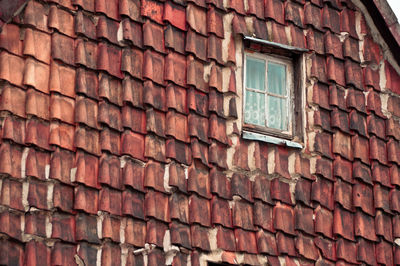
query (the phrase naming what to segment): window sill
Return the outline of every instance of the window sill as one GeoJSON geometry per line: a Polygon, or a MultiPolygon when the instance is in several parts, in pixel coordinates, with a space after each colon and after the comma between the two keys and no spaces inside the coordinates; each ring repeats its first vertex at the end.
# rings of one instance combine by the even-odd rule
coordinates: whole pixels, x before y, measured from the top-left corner
{"type": "Polygon", "coordinates": [[[275,137],[261,134],[247,131],[243,131],[242,137],[247,140],[255,140],[273,144],[280,145],[284,145],[288,147],[299,149],[303,149],[303,145],[297,142],[275,137]]]}

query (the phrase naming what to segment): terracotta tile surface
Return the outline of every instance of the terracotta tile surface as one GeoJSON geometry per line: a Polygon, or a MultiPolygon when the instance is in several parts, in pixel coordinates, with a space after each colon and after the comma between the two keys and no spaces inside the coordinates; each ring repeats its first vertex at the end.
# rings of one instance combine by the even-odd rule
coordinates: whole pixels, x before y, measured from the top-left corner
{"type": "MultiPolygon", "coordinates": [[[[206,259],[218,263],[253,265],[346,265],[350,264],[391,265],[400,264],[400,250],[395,243],[400,236],[400,95],[400,77],[396,63],[369,28],[362,10],[348,0],[270,0],[266,1],[178,0],[52,0],[0,1],[0,137],[0,174],[0,265],[95,265],[205,265],[206,259]],[[304,150],[242,139],[242,36],[251,36],[310,50],[305,53],[304,150]]],[[[251,44],[252,49],[264,51],[259,44],[251,44]]]]}

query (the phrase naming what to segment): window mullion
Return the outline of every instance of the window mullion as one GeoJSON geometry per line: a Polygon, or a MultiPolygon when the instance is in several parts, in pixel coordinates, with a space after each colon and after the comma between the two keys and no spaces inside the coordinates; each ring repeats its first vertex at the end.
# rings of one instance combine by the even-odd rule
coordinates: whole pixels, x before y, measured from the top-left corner
{"type": "Polygon", "coordinates": [[[266,91],[264,98],[265,96],[265,103],[264,101],[265,107],[264,105],[265,113],[265,125],[267,128],[268,124],[268,119],[269,121],[268,112],[268,92],[269,94],[268,87],[268,79],[267,81],[268,73],[268,61],[266,58],[265,63],[265,70],[266,68],[265,74],[264,83],[265,93],[266,91]]]}

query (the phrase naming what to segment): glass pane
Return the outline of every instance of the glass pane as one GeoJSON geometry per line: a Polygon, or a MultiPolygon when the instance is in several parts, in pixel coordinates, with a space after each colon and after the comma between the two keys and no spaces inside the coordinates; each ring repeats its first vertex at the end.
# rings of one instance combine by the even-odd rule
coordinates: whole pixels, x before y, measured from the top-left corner
{"type": "Polygon", "coordinates": [[[286,96],[286,69],[285,65],[275,63],[271,62],[268,62],[268,92],[273,93],[279,95],[286,96]]]}
{"type": "Polygon", "coordinates": [[[246,87],[249,88],[256,89],[261,91],[265,91],[265,61],[263,60],[258,59],[250,57],[246,57],[246,87]]]}
{"type": "Polygon", "coordinates": [[[244,114],[244,119],[245,123],[256,125],[265,126],[265,94],[259,93],[254,92],[246,90],[246,98],[244,114]]]}
{"type": "Polygon", "coordinates": [[[287,103],[287,99],[283,98],[280,98],[272,96],[268,96],[268,114],[267,123],[268,127],[277,129],[285,131],[288,130],[287,103]]]}

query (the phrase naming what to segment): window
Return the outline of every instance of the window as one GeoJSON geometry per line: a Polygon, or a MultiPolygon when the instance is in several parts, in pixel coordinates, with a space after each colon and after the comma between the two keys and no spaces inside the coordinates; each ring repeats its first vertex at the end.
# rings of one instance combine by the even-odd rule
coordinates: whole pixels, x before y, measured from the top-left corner
{"type": "Polygon", "coordinates": [[[244,116],[244,122],[247,127],[281,135],[292,136],[292,118],[293,108],[292,104],[293,86],[293,66],[291,61],[285,58],[275,57],[258,53],[246,53],[245,57],[244,116]]]}
{"type": "Polygon", "coordinates": [[[305,81],[305,77],[303,63],[304,62],[303,53],[308,50],[300,48],[283,45],[262,40],[251,37],[245,37],[243,80],[243,137],[252,139],[256,139],[277,144],[284,144],[295,147],[301,147],[302,137],[303,132],[304,94],[303,88],[305,81]]]}

